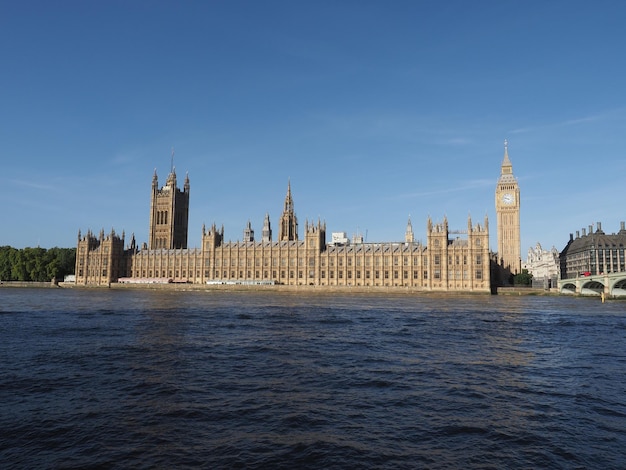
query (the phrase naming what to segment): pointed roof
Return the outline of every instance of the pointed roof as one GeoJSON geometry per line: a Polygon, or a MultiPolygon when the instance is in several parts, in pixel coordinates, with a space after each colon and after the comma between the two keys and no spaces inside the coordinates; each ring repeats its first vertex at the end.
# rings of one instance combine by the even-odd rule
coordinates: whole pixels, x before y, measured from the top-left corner
{"type": "Polygon", "coordinates": [[[503,161],[501,167],[501,174],[512,174],[512,164],[509,158],[508,151],[508,142],[505,138],[504,145],[504,154],[503,161]]]}
{"type": "Polygon", "coordinates": [[[293,210],[293,201],[291,193],[290,181],[290,177],[288,180],[288,185],[286,197],[285,196],[284,210],[288,212],[292,212],[293,210]]]}
{"type": "Polygon", "coordinates": [[[500,183],[515,183],[515,178],[513,175],[513,171],[512,164],[509,157],[508,152],[508,142],[505,138],[504,145],[504,155],[501,167],[501,174],[499,180],[500,183]]]}

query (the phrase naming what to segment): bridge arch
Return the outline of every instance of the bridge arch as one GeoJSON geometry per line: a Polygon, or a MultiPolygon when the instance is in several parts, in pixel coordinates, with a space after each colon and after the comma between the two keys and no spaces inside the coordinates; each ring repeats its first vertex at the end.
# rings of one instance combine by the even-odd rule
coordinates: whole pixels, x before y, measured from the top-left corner
{"type": "Polygon", "coordinates": [[[610,290],[610,294],[613,296],[620,296],[618,297],[626,296],[626,277],[623,278],[617,279],[616,279],[614,283],[611,285],[610,290]]]}
{"type": "Polygon", "coordinates": [[[561,291],[559,291],[563,294],[576,294],[576,286],[575,284],[570,282],[571,283],[566,283],[561,287],[561,291]]]}
{"type": "Polygon", "coordinates": [[[600,296],[604,292],[605,286],[600,282],[596,280],[591,280],[584,282],[581,286],[581,294],[586,295],[596,295],[600,296]]]}

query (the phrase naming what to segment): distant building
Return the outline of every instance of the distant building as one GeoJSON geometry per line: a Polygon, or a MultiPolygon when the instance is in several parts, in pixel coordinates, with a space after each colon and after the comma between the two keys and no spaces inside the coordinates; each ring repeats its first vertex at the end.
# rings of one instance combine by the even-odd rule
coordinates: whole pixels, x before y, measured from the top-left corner
{"type": "Polygon", "coordinates": [[[528,250],[527,259],[522,265],[522,269],[526,269],[533,276],[532,281],[532,286],[547,289],[556,287],[559,276],[559,251],[554,247],[550,250],[543,249],[539,241],[534,248],[532,247],[528,250]]]}
{"type": "Polygon", "coordinates": [[[580,231],[576,231],[576,235],[570,234],[570,240],[560,254],[560,279],[571,279],[581,276],[585,277],[611,273],[626,272],[625,253],[624,248],[626,244],[626,229],[625,224],[622,220],[619,232],[608,235],[603,232],[601,222],[597,222],[595,232],[592,225],[588,225],[588,231],[584,228],[580,231]]]}
{"type": "Polygon", "coordinates": [[[447,217],[438,224],[427,218],[427,245],[414,242],[411,223],[409,219],[404,242],[364,243],[361,236],[355,244],[349,244],[344,232],[340,239],[333,236],[333,244],[326,244],[326,223],[305,221],[304,239],[298,237],[298,225],[289,181],[279,228],[278,241],[272,241],[269,216],[265,216],[262,241],[256,241],[249,221],[244,231],[244,240],[240,242],[225,242],[223,225],[219,230],[214,223],[210,228],[202,227],[201,248],[187,249],[187,226],[189,202],[189,180],[187,176],[182,191],[176,186],[176,175],[173,167],[164,187],[159,190],[156,171],[153,178],[149,244],[139,249],[133,235],[127,247],[124,233],[119,237],[113,229],[108,235],[102,230],[97,238],[90,230],[84,237],[78,232],[76,271],[76,285],[108,285],[115,282],[146,283],[186,282],[200,284],[274,284],[328,286],[372,286],[407,287],[435,291],[464,291],[491,292],[491,282],[488,221],[486,216],[483,224],[473,224],[468,216],[466,230],[449,230],[447,217]]]}

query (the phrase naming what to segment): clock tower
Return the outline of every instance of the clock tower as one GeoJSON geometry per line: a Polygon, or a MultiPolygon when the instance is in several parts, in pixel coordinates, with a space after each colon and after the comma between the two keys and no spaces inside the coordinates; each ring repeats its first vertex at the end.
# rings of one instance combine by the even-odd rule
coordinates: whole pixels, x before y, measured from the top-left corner
{"type": "Polygon", "coordinates": [[[508,155],[508,142],[504,140],[504,156],[501,168],[501,174],[498,180],[495,195],[495,201],[497,220],[498,264],[504,270],[505,280],[510,273],[514,275],[521,272],[521,248],[520,225],[520,190],[516,179],[513,174],[512,165],[508,155]]]}

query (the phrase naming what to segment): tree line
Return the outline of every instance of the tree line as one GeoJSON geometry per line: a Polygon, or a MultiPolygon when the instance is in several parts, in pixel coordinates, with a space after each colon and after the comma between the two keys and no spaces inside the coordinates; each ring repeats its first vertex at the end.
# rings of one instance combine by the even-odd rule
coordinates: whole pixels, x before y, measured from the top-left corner
{"type": "Polygon", "coordinates": [[[30,248],[18,249],[8,246],[0,246],[0,280],[5,281],[28,281],[47,282],[53,279],[62,280],[66,274],[73,274],[75,269],[76,248],[59,248],[57,247],[49,249],[41,248],[30,248]]]}

